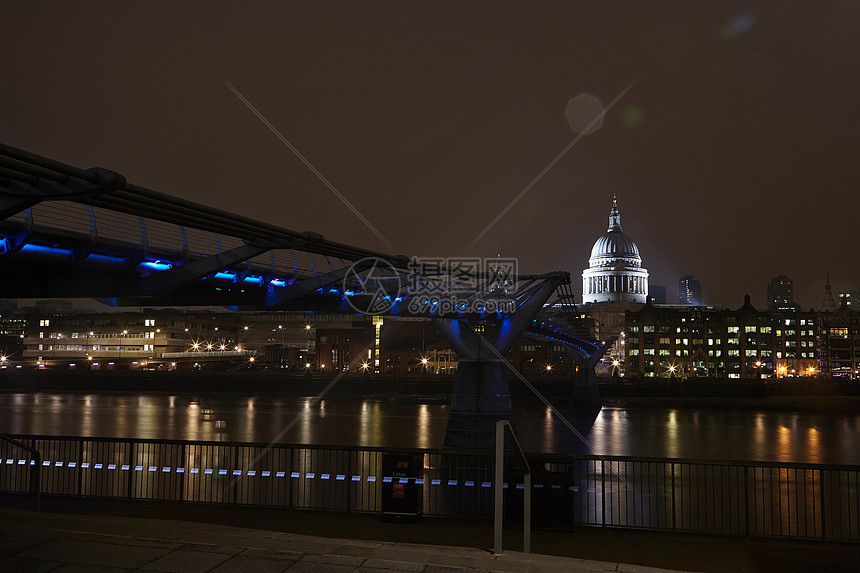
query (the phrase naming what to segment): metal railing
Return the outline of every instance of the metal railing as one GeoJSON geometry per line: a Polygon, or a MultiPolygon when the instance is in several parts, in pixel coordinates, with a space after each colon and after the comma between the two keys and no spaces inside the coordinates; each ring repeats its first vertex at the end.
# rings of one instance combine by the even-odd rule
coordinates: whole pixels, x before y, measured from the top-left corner
{"type": "Polygon", "coordinates": [[[15,460],[15,464],[27,466],[28,470],[28,479],[30,486],[30,490],[33,500],[33,509],[38,512],[40,509],[40,499],[41,485],[40,481],[41,473],[42,460],[40,452],[36,449],[20,442],[4,434],[0,434],[0,443],[4,443],[20,449],[30,454],[29,459],[26,456],[15,460]]]}
{"type": "MultiPolygon", "coordinates": [[[[417,456],[421,477],[393,478],[382,474],[384,449],[275,444],[29,436],[11,436],[27,452],[41,452],[44,461],[37,465],[15,445],[0,439],[0,492],[28,493],[36,470],[43,472],[38,492],[57,495],[238,504],[362,512],[381,512],[383,483],[393,481],[420,488],[421,513],[427,516],[454,516],[493,519],[494,455],[490,452],[467,452],[440,450],[399,450],[395,453],[417,456]]],[[[860,466],[845,466],[623,457],[527,455],[532,475],[532,525],[537,528],[572,528],[579,525],[670,530],[742,536],[767,536],[860,542],[860,466]]],[[[522,524],[524,480],[514,467],[505,470],[505,520],[511,524],[522,524]]]]}

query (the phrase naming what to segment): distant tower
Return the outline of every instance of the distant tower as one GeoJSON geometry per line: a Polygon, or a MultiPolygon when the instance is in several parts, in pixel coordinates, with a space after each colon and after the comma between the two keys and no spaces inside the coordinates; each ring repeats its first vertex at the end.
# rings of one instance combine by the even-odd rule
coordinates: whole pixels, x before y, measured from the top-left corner
{"type": "Polygon", "coordinates": [[[609,226],[607,232],[600,236],[594,244],[589,261],[589,267],[583,271],[583,303],[595,303],[613,301],[622,301],[645,304],[648,293],[648,271],[643,267],[637,244],[622,231],[616,197],[614,197],[609,219],[609,226]]]}
{"type": "Polygon", "coordinates": [[[794,303],[793,294],[793,281],[785,275],[781,275],[773,277],[768,285],[767,290],[768,310],[796,310],[798,306],[794,303]]]}
{"type": "Polygon", "coordinates": [[[825,293],[822,302],[820,310],[826,312],[831,312],[837,309],[836,304],[832,294],[832,289],[830,280],[829,271],[827,271],[825,287],[825,293]]]}
{"type": "Polygon", "coordinates": [[[654,304],[660,304],[664,305],[667,304],[667,287],[660,285],[649,284],[649,296],[651,297],[654,304]]]}
{"type": "Polygon", "coordinates": [[[699,281],[694,279],[692,275],[684,275],[679,280],[679,289],[678,287],[679,297],[678,302],[682,305],[686,305],[697,306],[702,305],[702,296],[701,285],[699,281]]]}

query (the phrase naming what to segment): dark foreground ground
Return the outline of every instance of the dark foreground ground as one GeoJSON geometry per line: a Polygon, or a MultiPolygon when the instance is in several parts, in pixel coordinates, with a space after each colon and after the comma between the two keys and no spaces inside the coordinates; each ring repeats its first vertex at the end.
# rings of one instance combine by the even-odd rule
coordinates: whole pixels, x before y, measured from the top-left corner
{"type": "MultiPolygon", "coordinates": [[[[580,528],[573,531],[533,531],[532,552],[606,562],[613,562],[678,570],[723,572],[848,571],[857,570],[860,563],[860,544],[707,536],[662,532],[591,528],[580,528]]],[[[82,500],[71,498],[48,497],[43,499],[42,510],[47,513],[116,516],[179,520],[188,523],[189,528],[204,523],[334,538],[370,540],[404,543],[451,545],[488,549],[493,545],[492,523],[484,521],[463,521],[435,518],[423,518],[414,523],[385,522],[378,515],[337,513],[288,509],[268,509],[200,504],[82,500]]],[[[522,549],[522,530],[505,529],[505,550],[518,551],[522,549]]],[[[0,495],[0,507],[29,508],[30,498],[0,495]]]]}

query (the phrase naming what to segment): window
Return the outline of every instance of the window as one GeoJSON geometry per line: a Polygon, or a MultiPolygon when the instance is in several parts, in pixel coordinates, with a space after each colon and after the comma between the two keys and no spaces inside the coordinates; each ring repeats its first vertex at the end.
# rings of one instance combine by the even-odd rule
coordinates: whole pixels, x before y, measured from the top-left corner
{"type": "Polygon", "coordinates": [[[728,333],[731,334],[739,334],[739,327],[734,327],[730,326],[729,328],[728,326],[728,333]]]}
{"type": "Polygon", "coordinates": [[[39,326],[50,326],[50,320],[48,319],[40,319],[39,322],[39,326]]]}
{"type": "Polygon", "coordinates": [[[745,332],[748,333],[755,333],[757,330],[755,326],[746,326],[745,328],[745,332]]]}
{"type": "Polygon", "coordinates": [[[654,331],[654,326],[652,325],[645,325],[647,326],[643,326],[643,332],[646,333],[653,333],[654,331]]]}
{"type": "Polygon", "coordinates": [[[145,326],[155,326],[155,319],[145,319],[145,326]]]}

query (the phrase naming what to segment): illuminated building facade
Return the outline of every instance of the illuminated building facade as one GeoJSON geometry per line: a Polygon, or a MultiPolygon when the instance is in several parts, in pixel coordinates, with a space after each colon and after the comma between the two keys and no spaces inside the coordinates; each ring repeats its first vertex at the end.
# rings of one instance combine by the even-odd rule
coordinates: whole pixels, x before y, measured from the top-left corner
{"type": "Polygon", "coordinates": [[[645,303],[648,295],[648,272],[643,266],[638,247],[634,241],[622,231],[620,213],[617,205],[617,201],[614,197],[607,232],[600,236],[593,246],[589,260],[589,267],[583,271],[583,303],[593,303],[622,301],[634,303],[645,303]]]}
{"type": "Polygon", "coordinates": [[[855,379],[860,377],[860,312],[843,303],[839,308],[830,313],[820,313],[818,320],[820,363],[821,370],[833,376],[838,377],[855,379]]]}
{"type": "Polygon", "coordinates": [[[773,318],[766,312],[756,310],[751,304],[747,295],[744,305],[735,311],[712,307],[656,307],[650,302],[639,310],[627,312],[626,345],[626,375],[631,376],[660,377],[688,377],[749,378],[774,375],[775,369],[774,339],[775,331],[773,318]]]}
{"type": "Polygon", "coordinates": [[[27,319],[24,313],[13,306],[8,306],[0,309],[0,368],[9,361],[20,359],[22,355],[23,345],[26,329],[27,319]]]}
{"type": "Polygon", "coordinates": [[[819,345],[820,333],[818,325],[818,313],[811,312],[792,311],[772,311],[775,331],[775,345],[776,373],[777,377],[789,377],[814,376],[827,370],[821,370],[819,345]]]}

